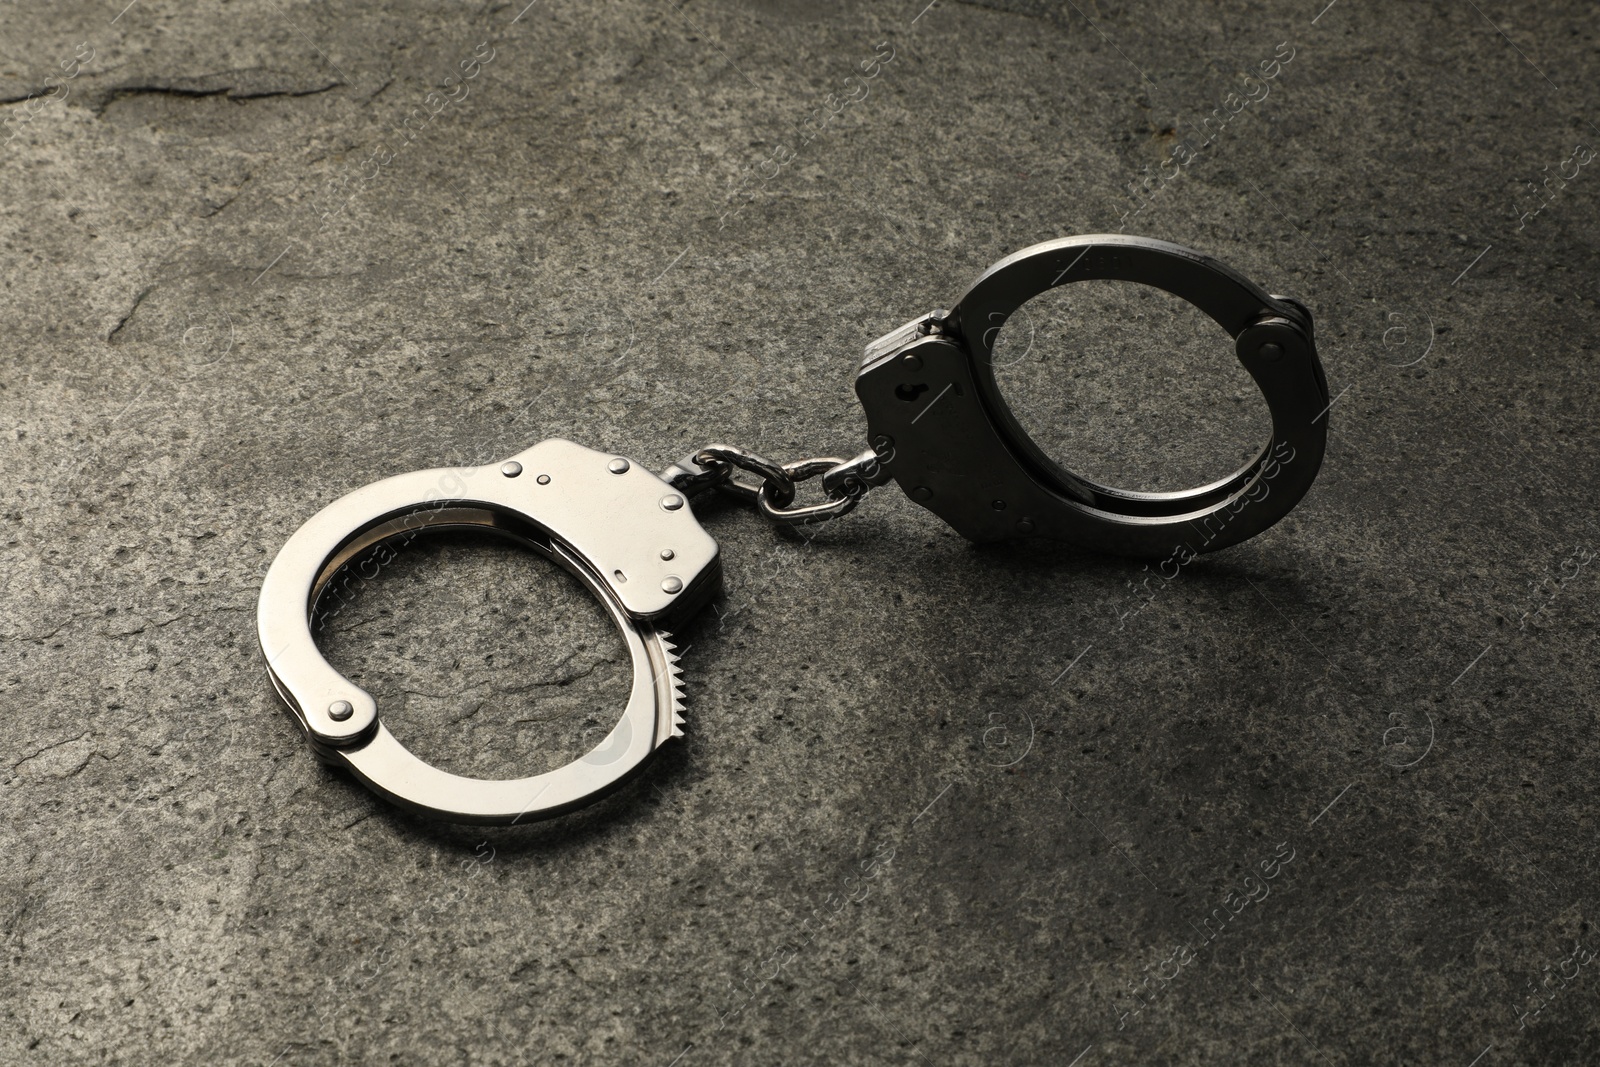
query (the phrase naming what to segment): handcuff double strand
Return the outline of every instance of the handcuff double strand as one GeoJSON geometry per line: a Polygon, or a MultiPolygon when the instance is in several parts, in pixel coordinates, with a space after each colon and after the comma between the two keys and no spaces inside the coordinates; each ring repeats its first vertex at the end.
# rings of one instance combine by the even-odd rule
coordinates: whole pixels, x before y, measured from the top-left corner
{"type": "Polygon", "coordinates": [[[753,505],[774,524],[803,526],[849,514],[870,489],[894,481],[913,500],[974,542],[1040,538],[1130,557],[1193,556],[1239,543],[1276,523],[1306,495],[1320,468],[1326,445],[1329,400],[1308,308],[1292,298],[1270,295],[1234,271],[1190,249],[1146,238],[1094,234],[1046,242],[1009,255],[982,274],[956,303],[908,322],[868,345],[855,385],[868,423],[868,447],[850,459],[826,456],[779,464],[735,445],[709,444],[655,475],[630,459],[557,439],[546,440],[496,465],[406,473],[358,489],[320,510],[291,537],[267,571],[258,606],[258,633],[272,682],[323,761],[348,768],[374,791],[404,807],[457,822],[511,824],[556,816],[602,797],[628,781],[684,726],[681,675],[670,632],[712,601],[721,589],[720,550],[689,507],[693,495],[715,488],[753,505]],[[600,601],[623,636],[634,671],[629,699],[615,727],[584,756],[547,773],[516,779],[474,779],[441,771],[412,754],[382,725],[375,699],[327,664],[310,630],[319,599],[336,578],[422,531],[479,530],[510,538],[570,570],[600,601]],[[1237,358],[1256,381],[1272,416],[1272,437],[1255,457],[1230,476],[1183,492],[1134,492],[1101,485],[1065,470],[1032,442],[1000,395],[992,358],[997,331],[1024,302],[1054,287],[1084,280],[1114,280],[1156,286],[1199,307],[1234,338],[1237,358]],[[820,479],[821,501],[799,503],[800,483],[820,479]]]}

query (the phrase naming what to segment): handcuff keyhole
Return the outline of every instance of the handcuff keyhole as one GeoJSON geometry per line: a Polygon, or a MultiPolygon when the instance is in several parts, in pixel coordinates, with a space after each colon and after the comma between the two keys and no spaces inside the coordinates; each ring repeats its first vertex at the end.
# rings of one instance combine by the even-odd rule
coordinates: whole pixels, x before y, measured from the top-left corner
{"type": "Polygon", "coordinates": [[[898,399],[905,402],[913,402],[930,388],[924,383],[903,383],[896,387],[895,394],[898,399]]]}

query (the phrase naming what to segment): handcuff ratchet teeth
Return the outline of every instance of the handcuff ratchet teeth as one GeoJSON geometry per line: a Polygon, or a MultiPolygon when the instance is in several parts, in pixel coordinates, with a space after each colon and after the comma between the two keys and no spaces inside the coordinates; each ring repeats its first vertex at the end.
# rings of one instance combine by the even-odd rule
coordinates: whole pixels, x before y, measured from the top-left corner
{"type": "Polygon", "coordinates": [[[1326,447],[1328,392],[1307,308],[1293,299],[1270,295],[1228,268],[1184,247],[1142,238],[1100,235],[1045,242],[1007,257],[986,271],[952,308],[915,319],[870,344],[856,381],[872,447],[851,458],[821,457],[780,464],[731,445],[707,445],[656,476],[628,459],[552,438],[496,465],[416,472],[382,480],[348,494],[319,511],[290,538],[267,571],[258,606],[258,632],[271,679],[322,761],[347,767],[378,793],[403,806],[459,822],[510,824],[555,816],[597,799],[623,784],[683,727],[678,659],[666,627],[680,625],[716,597],[722,583],[719,548],[687,506],[690,495],[713,488],[755,505],[770,521],[791,525],[825,521],[850,512],[869,489],[893,480],[914,500],[974,542],[1043,537],[1119,555],[1154,557],[1173,552],[1204,553],[1243,541],[1277,522],[1302,498],[1316,477],[1326,447]],[[447,773],[414,756],[382,725],[374,699],[326,663],[311,631],[319,599],[392,558],[395,548],[423,531],[478,530],[511,538],[569,569],[599,600],[622,634],[634,670],[629,700],[615,727],[588,753],[553,771],[516,780],[483,780],[447,773]],[[1133,492],[1100,485],[1060,468],[1028,437],[999,394],[992,357],[998,329],[1024,302],[1056,286],[1089,279],[1129,281],[1159,287],[1201,308],[1234,338],[1238,358],[1260,387],[1272,416],[1273,436],[1254,459],[1226,478],[1183,492],[1133,492]],[[815,478],[822,488],[820,503],[796,503],[799,483],[815,478]]]}
{"type": "Polygon", "coordinates": [[[265,578],[258,607],[259,636],[273,682],[323,761],[345,766],[379,793],[404,806],[463,822],[512,823],[560,814],[603,795],[628,780],[666,740],[681,734],[683,707],[678,659],[665,626],[685,619],[707,603],[721,586],[718,544],[696,522],[681,491],[625,459],[552,438],[494,466],[423,471],[394,477],[361,488],[327,506],[297,531],[279,553],[265,578]],[[310,626],[319,598],[366,567],[381,565],[393,547],[425,530],[477,530],[508,537],[563,565],[597,597],[621,632],[634,670],[629,700],[615,728],[584,756],[549,773],[513,780],[472,779],[441,771],[412,754],[381,724],[374,699],[332,668],[317,648],[310,626]]]}

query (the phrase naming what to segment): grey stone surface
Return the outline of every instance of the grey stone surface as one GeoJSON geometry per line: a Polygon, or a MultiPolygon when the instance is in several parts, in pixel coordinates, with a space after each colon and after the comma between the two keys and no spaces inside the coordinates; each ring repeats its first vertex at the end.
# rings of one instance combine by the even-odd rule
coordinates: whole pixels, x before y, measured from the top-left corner
{"type": "MultiPolygon", "coordinates": [[[[1596,780],[1595,551],[1596,167],[1576,164],[1598,142],[1594,12],[1590,4],[1018,3],[344,4],[61,0],[0,11],[0,235],[6,289],[0,297],[0,739],[0,1063],[1271,1063],[1552,1064],[1597,1058],[1596,780]],[[1190,566],[1145,606],[1140,565],[1041,545],[973,549],[890,488],[807,544],[716,501],[699,510],[725,549],[728,595],[685,632],[690,733],[624,793],[564,821],[503,831],[450,827],[405,815],[314,760],[269,686],[252,632],[255,591],[276,549],[319,506],[378,476],[502,456],[557,434],[661,466],[712,439],[790,459],[862,446],[849,378],[864,342],[959,293],[992,260],[1039,239],[1122,228],[1195,246],[1311,306],[1336,400],[1327,466],[1304,505],[1263,537],[1190,566]]],[[[513,550],[453,539],[408,553],[332,622],[328,655],[374,692],[401,737],[450,768],[506,774],[564,760],[604,725],[624,681],[620,644],[571,581],[513,550]]],[[[1259,404],[1214,327],[1147,294],[1070,291],[1040,304],[1004,383],[1048,445],[1091,474],[1166,488],[1216,473],[1260,434],[1259,404]]]]}

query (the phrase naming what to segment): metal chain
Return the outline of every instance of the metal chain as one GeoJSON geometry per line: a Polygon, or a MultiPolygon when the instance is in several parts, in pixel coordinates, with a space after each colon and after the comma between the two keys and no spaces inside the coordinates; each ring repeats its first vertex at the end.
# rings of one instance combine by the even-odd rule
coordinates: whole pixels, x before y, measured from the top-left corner
{"type": "Polygon", "coordinates": [[[747,450],[730,445],[712,444],[701,449],[692,457],[696,463],[706,466],[721,464],[725,469],[725,474],[718,481],[717,489],[753,504],[758,503],[761,493],[766,490],[774,506],[782,507],[792,503],[796,491],[794,481],[784,467],[747,450]],[[756,475],[760,481],[754,486],[735,480],[732,476],[735,468],[756,475]]]}
{"type": "MultiPolygon", "coordinates": [[[[812,505],[797,505],[789,504],[780,504],[777,499],[775,484],[769,481],[762,485],[757,502],[759,509],[771,521],[779,525],[800,525],[837,519],[855,508],[861,498],[862,492],[849,493],[841,490],[837,495],[827,495],[823,501],[812,505]]],[[[784,464],[782,470],[790,484],[810,479],[844,463],[835,456],[802,460],[784,464]]]]}
{"type": "Polygon", "coordinates": [[[848,461],[833,457],[819,457],[778,464],[748,450],[724,444],[710,444],[664,471],[661,477],[687,496],[712,487],[755,506],[775,525],[802,525],[836,519],[853,510],[867,490],[888,480],[889,475],[877,452],[870,450],[848,461]],[[798,484],[821,476],[825,499],[815,504],[794,504],[798,484]],[[735,470],[755,475],[758,481],[753,484],[734,478],[735,470]]]}

